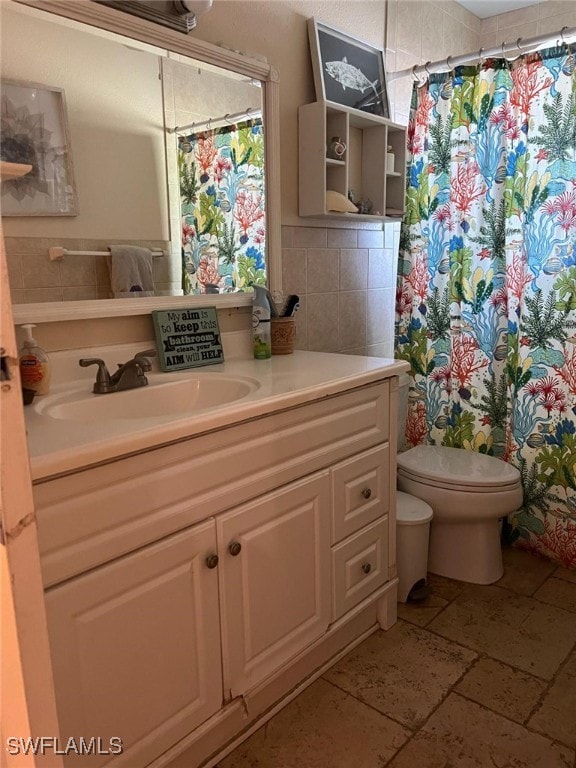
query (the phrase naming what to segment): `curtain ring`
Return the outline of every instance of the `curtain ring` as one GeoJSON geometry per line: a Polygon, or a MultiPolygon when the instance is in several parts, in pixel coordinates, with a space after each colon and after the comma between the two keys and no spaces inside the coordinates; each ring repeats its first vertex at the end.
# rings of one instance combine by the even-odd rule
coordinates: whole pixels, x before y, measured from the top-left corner
{"type": "Polygon", "coordinates": [[[511,59],[508,58],[504,50],[505,47],[508,43],[504,40],[501,47],[501,54],[503,59],[509,64],[511,63],[511,59]]]}
{"type": "Polygon", "coordinates": [[[572,51],[570,45],[566,39],[565,34],[565,32],[568,28],[568,26],[563,26],[560,32],[560,36],[567,54],[570,55],[572,51]]]}
{"type": "Polygon", "coordinates": [[[427,61],[423,66],[428,76],[432,75],[431,74],[429,67],[432,63],[431,61],[427,61]]]}
{"type": "Polygon", "coordinates": [[[417,82],[420,87],[423,83],[424,83],[426,78],[421,77],[416,71],[419,68],[421,68],[421,65],[415,64],[412,68],[412,75],[414,79],[414,82],[417,82]]]}
{"type": "Polygon", "coordinates": [[[519,37],[516,42],[516,45],[519,51],[522,52],[523,50],[522,46],[521,45],[521,41],[524,39],[521,37],[519,37]]]}
{"type": "Polygon", "coordinates": [[[417,69],[421,67],[421,65],[416,64],[411,68],[412,75],[414,82],[418,84],[418,87],[420,87],[426,82],[426,78],[425,77],[421,77],[416,71],[417,69]]]}
{"type": "Polygon", "coordinates": [[[478,52],[479,66],[482,66],[484,59],[483,53],[485,49],[483,48],[485,47],[481,47],[478,52]]]}
{"type": "Polygon", "coordinates": [[[446,59],[446,65],[451,72],[453,70],[452,59],[453,57],[450,55],[448,55],[446,59]]]}

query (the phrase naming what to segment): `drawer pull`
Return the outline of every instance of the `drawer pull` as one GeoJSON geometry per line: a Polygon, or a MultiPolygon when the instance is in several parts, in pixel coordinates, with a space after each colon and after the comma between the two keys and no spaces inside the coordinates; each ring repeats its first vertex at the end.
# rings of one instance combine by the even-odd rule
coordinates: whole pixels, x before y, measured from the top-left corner
{"type": "Polygon", "coordinates": [[[241,551],[241,543],[235,541],[229,544],[229,553],[233,556],[237,556],[241,551]]]}
{"type": "Polygon", "coordinates": [[[362,564],[362,570],[365,574],[369,574],[370,572],[372,567],[370,563],[369,562],[362,564]]]}
{"type": "Polygon", "coordinates": [[[218,555],[216,554],[212,554],[206,557],[206,565],[209,569],[213,569],[217,567],[219,560],[218,555]]]}
{"type": "Polygon", "coordinates": [[[366,500],[370,498],[372,494],[371,488],[367,487],[362,490],[362,495],[366,500]]]}

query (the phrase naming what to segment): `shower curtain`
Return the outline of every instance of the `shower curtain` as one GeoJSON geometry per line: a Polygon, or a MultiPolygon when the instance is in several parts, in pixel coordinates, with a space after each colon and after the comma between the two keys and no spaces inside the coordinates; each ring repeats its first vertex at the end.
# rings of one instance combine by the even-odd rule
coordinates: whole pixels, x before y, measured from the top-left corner
{"type": "Polygon", "coordinates": [[[241,292],[255,285],[264,285],[266,281],[265,258],[265,209],[264,140],[261,119],[252,119],[241,123],[180,137],[178,141],[178,165],[180,189],[182,233],[182,269],[184,294],[241,292]]]}
{"type": "Polygon", "coordinates": [[[422,87],[415,86],[408,134],[409,156],[406,214],[402,229],[397,297],[396,356],[411,363],[411,384],[407,437],[409,444],[427,443],[458,447],[497,456],[515,465],[521,471],[524,503],[503,528],[507,538],[521,547],[554,559],[568,568],[576,568],[576,82],[574,53],[565,46],[523,56],[513,62],[500,59],[434,76],[422,87]]]}

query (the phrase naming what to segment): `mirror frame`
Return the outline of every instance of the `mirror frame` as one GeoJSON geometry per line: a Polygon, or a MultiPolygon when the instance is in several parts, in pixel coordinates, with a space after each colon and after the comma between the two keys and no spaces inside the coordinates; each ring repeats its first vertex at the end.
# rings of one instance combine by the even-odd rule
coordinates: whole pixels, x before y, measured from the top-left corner
{"type": "MultiPolygon", "coordinates": [[[[77,21],[190,57],[261,81],[263,92],[263,118],[265,135],[266,223],[266,251],[267,285],[275,299],[279,299],[282,291],[281,248],[279,87],[279,74],[277,69],[268,63],[195,38],[140,18],[88,0],[11,0],[13,2],[77,21]]],[[[12,305],[15,324],[27,322],[47,322],[129,316],[148,314],[154,309],[171,309],[177,300],[178,306],[215,306],[222,309],[252,305],[252,292],[235,294],[150,297],[135,299],[109,299],[21,304],[12,305]]]]}

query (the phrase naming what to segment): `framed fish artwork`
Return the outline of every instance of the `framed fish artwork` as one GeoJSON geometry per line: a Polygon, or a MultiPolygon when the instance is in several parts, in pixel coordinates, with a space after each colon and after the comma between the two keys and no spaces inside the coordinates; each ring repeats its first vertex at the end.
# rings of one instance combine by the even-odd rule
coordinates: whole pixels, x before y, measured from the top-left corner
{"type": "Polygon", "coordinates": [[[328,26],[311,17],[307,22],[316,94],[317,100],[331,102],[387,118],[390,116],[383,49],[357,39],[337,29],[328,26]]]}

